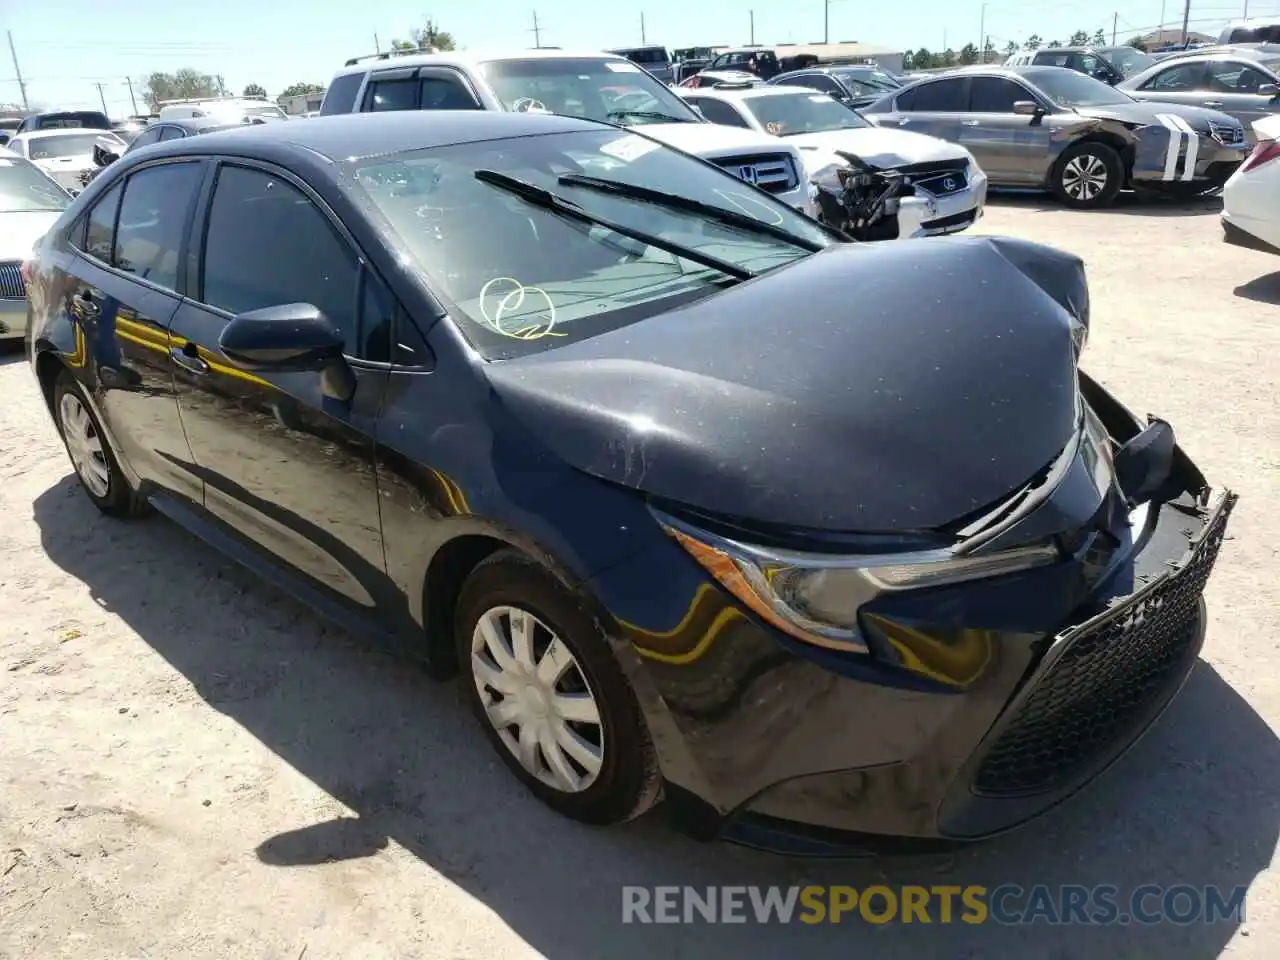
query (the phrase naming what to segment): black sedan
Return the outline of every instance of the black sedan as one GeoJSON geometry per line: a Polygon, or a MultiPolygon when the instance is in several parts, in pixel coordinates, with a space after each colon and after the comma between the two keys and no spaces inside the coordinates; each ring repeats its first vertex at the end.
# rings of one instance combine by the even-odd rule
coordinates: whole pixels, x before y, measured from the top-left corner
{"type": "Polygon", "coordinates": [[[1206,624],[1202,597],[1235,497],[1212,490],[1163,422],[1138,419],[1077,367],[1090,322],[1086,277],[1077,257],[1016,239],[958,238],[920,244],[851,244],[715,167],[628,130],[573,118],[477,112],[366,114],[222,132],[162,144],[115,162],[60,218],[23,270],[31,297],[30,364],[85,491],[103,513],[124,518],[156,509],[319,609],[462,681],[491,745],[537,796],[566,815],[599,824],[634,817],[664,797],[677,822],[697,834],[798,851],[841,851],[854,833],[972,840],[1024,821],[1070,794],[1120,755],[1172,699],[1197,657],[1206,624]]]}

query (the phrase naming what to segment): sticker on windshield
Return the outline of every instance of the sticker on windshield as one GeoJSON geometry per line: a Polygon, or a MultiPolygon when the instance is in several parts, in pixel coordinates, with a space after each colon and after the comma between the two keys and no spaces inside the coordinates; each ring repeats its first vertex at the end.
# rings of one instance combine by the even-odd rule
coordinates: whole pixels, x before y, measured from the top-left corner
{"type": "Polygon", "coordinates": [[[618,139],[599,148],[600,152],[607,154],[625,162],[631,162],[648,153],[658,149],[658,144],[646,138],[633,134],[623,136],[618,139]]]}
{"type": "Polygon", "coordinates": [[[831,99],[828,94],[821,94],[817,95],[812,95],[807,98],[812,102],[824,102],[829,99],[831,99]]]}
{"type": "Polygon", "coordinates": [[[621,72],[636,73],[640,72],[638,67],[634,64],[628,61],[606,61],[605,66],[610,70],[614,72],[621,72]]]}

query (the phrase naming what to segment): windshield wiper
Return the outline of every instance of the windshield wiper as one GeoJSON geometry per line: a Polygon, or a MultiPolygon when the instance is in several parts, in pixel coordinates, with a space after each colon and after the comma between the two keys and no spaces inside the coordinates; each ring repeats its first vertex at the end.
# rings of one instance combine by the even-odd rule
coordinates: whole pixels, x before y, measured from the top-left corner
{"type": "Polygon", "coordinates": [[[577,205],[541,187],[495,170],[479,169],[474,172],[475,179],[510,193],[531,204],[541,207],[568,219],[599,226],[644,244],[721,272],[738,280],[746,280],[756,276],[754,272],[714,256],[709,255],[649,233],[629,227],[587,212],[577,205]]]}
{"type": "Polygon", "coordinates": [[[675,116],[656,111],[619,109],[606,112],[606,120],[618,120],[628,117],[633,117],[663,122],[685,123],[696,122],[688,118],[675,116]]]}
{"type": "Polygon", "coordinates": [[[561,185],[582,187],[685,211],[697,213],[729,225],[753,232],[763,234],[813,252],[823,249],[821,244],[796,235],[785,229],[759,220],[749,215],[729,210],[707,203],[679,195],[620,181],[577,174],[566,174],[557,178],[561,185]]]}

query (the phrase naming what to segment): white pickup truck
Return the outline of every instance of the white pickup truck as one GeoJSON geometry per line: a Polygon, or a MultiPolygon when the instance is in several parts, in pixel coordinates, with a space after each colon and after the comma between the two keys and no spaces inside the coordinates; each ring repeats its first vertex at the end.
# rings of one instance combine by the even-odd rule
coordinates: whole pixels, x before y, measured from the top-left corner
{"type": "Polygon", "coordinates": [[[349,59],[330,81],[321,106],[320,115],[397,110],[448,110],[471,109],[553,113],[602,121],[637,128],[637,132],[712,163],[803,212],[809,201],[803,160],[796,147],[757,131],[732,128],[708,122],[669,88],[630,60],[603,52],[571,53],[554,48],[488,54],[476,53],[377,54],[349,59]]]}

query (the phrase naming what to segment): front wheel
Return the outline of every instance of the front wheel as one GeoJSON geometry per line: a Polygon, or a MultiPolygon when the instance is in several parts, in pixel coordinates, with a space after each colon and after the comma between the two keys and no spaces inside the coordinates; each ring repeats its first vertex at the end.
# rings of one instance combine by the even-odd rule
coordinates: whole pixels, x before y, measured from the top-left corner
{"type": "Polygon", "coordinates": [[[657,801],[660,783],[654,751],[638,702],[597,621],[574,595],[538,563],[516,551],[501,551],[482,562],[465,582],[456,612],[456,640],[467,696],[490,741],[510,769],[537,796],[558,812],[581,821],[603,825],[637,817],[657,801]]]}
{"type": "Polygon", "coordinates": [[[1074,146],[1066,151],[1055,166],[1050,185],[1052,192],[1066,205],[1079,209],[1096,209],[1113,204],[1122,186],[1124,171],[1119,155],[1109,145],[1091,142],[1074,146]]]}
{"type": "Polygon", "coordinates": [[[54,389],[54,416],[72,464],[83,489],[98,509],[106,514],[119,517],[137,516],[147,512],[147,503],[133,489],[121,469],[116,456],[80,384],[68,371],[64,370],[58,375],[54,389]]]}

